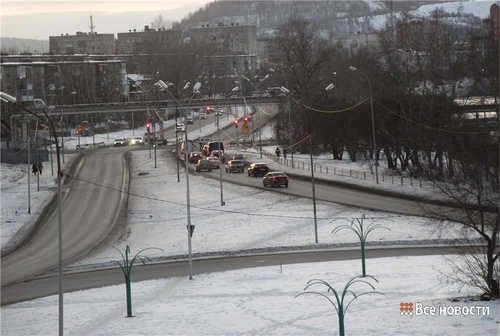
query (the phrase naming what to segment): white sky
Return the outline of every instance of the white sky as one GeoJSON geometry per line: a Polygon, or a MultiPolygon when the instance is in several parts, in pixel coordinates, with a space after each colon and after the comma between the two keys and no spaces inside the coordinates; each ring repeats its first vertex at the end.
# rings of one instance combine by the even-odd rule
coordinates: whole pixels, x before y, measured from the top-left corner
{"type": "MultiPolygon", "coordinates": [[[[94,32],[103,33],[113,33],[126,32],[132,29],[142,30],[145,25],[149,25],[158,15],[162,15],[166,20],[178,21],[212,1],[206,0],[187,0],[179,1],[175,0],[159,1],[114,0],[102,1],[95,0],[77,1],[69,1],[65,0],[55,1],[34,0],[30,1],[16,0],[14,1],[1,1],[1,10],[0,14],[1,24],[0,36],[49,40],[49,36],[58,36],[62,34],[74,35],[77,31],[86,32],[90,31],[90,15],[93,15],[94,32]]],[[[500,2],[494,1],[473,0],[468,2],[458,2],[450,4],[430,5],[421,7],[416,13],[426,15],[437,6],[443,7],[448,12],[456,12],[458,4],[462,4],[464,13],[472,13],[481,18],[487,18],[491,4],[500,2]]],[[[385,16],[380,18],[385,21],[385,16]]]]}
{"type": "MultiPolygon", "coordinates": [[[[134,318],[126,318],[125,284],[65,294],[65,333],[69,335],[324,335],[338,332],[338,322],[334,309],[326,299],[315,295],[295,296],[302,292],[308,281],[315,278],[325,280],[340,292],[348,280],[361,272],[360,260],[301,265],[289,265],[196,275],[193,280],[174,278],[132,284],[132,305],[134,318]]],[[[354,301],[346,315],[346,333],[354,335],[497,335],[499,329],[499,302],[449,301],[478,291],[467,288],[460,290],[439,280],[440,271],[448,268],[442,256],[367,259],[367,272],[376,278],[375,288],[386,295],[365,295],[354,301]],[[434,307],[489,307],[489,316],[401,316],[399,309],[402,302],[422,303],[434,307]]],[[[224,183],[223,188],[226,206],[220,207],[219,180],[190,175],[191,223],[197,226],[192,239],[193,253],[227,250],[235,251],[256,247],[293,246],[314,244],[311,201],[282,194],[224,183]]],[[[181,181],[177,182],[176,166],[164,148],[158,147],[156,169],[147,149],[133,152],[131,167],[131,192],[139,196],[130,196],[127,226],[131,235],[114,246],[123,251],[128,243],[133,254],[147,247],[158,247],[165,251],[149,250],[145,255],[153,257],[187,254],[186,223],[186,188],[184,171],[181,166],[181,181]],[[150,174],[138,176],[146,170],[150,174]]],[[[344,230],[333,236],[332,229],[366,214],[365,227],[374,220],[391,230],[377,229],[370,234],[368,241],[404,244],[417,240],[448,238],[456,236],[453,231],[434,233],[425,219],[357,208],[318,201],[318,235],[321,244],[353,243],[358,241],[351,231],[344,230]]],[[[25,225],[32,225],[55,188],[55,179],[50,174],[50,163],[46,161],[40,191],[36,191],[37,181],[31,177],[33,206],[31,215],[26,215],[27,183],[26,165],[1,165],[1,225],[2,247],[8,245],[16,231],[25,225]]],[[[1,307],[1,335],[39,335],[56,334],[58,326],[58,297],[50,297],[1,307]]],[[[120,258],[116,250],[108,249],[67,267],[75,270],[100,267],[120,258]]],[[[363,170],[368,166],[330,160],[325,155],[314,159],[324,165],[363,170]]],[[[199,129],[196,123],[188,128],[190,137],[203,136],[214,132],[214,125],[199,129]]],[[[96,136],[96,141],[112,142],[114,138],[132,135],[130,130],[114,134],[96,136]]],[[[257,152],[250,149],[244,152],[249,161],[261,161],[257,152]]],[[[263,160],[274,170],[289,170],[264,156],[263,160]]],[[[415,193],[430,192],[411,187],[396,187],[404,192],[415,193]]],[[[77,143],[77,138],[65,138],[65,146],[72,149],[77,143]]],[[[369,289],[365,285],[351,288],[357,295],[369,289]]],[[[371,184],[375,182],[343,178],[355,183],[371,184]]],[[[263,133],[262,139],[273,138],[269,130],[263,133]]],[[[395,188],[391,183],[381,183],[380,188],[395,188]]],[[[308,161],[309,157],[295,155],[296,160],[308,161]]],[[[68,154],[65,161],[67,166],[73,156],[68,154]]],[[[133,134],[141,134],[146,130],[142,127],[133,134]]],[[[265,150],[272,152],[275,146],[268,146],[265,150]]],[[[316,287],[317,291],[325,292],[324,288],[316,287]]],[[[251,178],[242,173],[241,179],[251,178]]],[[[341,179],[330,174],[328,178],[341,179]]],[[[327,174],[317,174],[324,179],[327,174]]]]}
{"type": "Polygon", "coordinates": [[[1,37],[10,37],[27,38],[48,40],[49,36],[58,36],[62,34],[74,35],[77,31],[90,32],[90,15],[93,16],[94,31],[100,33],[113,33],[126,32],[132,29],[142,30],[145,25],[149,25],[161,14],[165,20],[179,21],[190,13],[196,11],[210,1],[206,0],[158,1],[115,0],[101,1],[94,0],[80,1],[14,1],[1,1],[1,37]]]}

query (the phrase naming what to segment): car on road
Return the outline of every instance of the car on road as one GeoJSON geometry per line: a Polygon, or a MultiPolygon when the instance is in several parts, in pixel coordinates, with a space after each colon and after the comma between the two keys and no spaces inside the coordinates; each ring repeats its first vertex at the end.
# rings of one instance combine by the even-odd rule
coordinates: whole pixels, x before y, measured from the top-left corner
{"type": "Polygon", "coordinates": [[[289,182],[289,178],[286,174],[286,173],[278,171],[273,171],[275,172],[268,172],[263,178],[263,186],[266,187],[268,186],[273,187],[284,186],[288,189],[289,182]]]}
{"type": "Polygon", "coordinates": [[[200,115],[200,119],[207,119],[207,113],[203,112],[201,112],[200,115]]]}
{"type": "Polygon", "coordinates": [[[177,133],[178,132],[185,132],[185,128],[184,124],[180,123],[182,124],[177,124],[175,129],[177,133]]]}
{"type": "Polygon", "coordinates": [[[189,163],[196,163],[201,159],[203,159],[203,156],[201,152],[191,152],[188,157],[188,158],[189,163]]]}
{"type": "Polygon", "coordinates": [[[199,159],[196,164],[195,169],[197,172],[201,172],[202,170],[206,170],[210,172],[212,171],[212,167],[213,168],[211,163],[210,160],[206,159],[199,159]]]}
{"type": "Polygon", "coordinates": [[[252,177],[258,176],[262,176],[266,175],[269,171],[269,168],[267,164],[265,163],[252,163],[248,166],[247,170],[248,176],[254,176],[252,177]]]}
{"type": "Polygon", "coordinates": [[[134,146],[135,145],[143,145],[145,144],[145,140],[144,137],[140,136],[139,137],[135,137],[131,139],[130,140],[130,145],[134,146]]]}
{"type": "Polygon", "coordinates": [[[192,116],[188,116],[187,118],[186,116],[186,124],[193,124],[194,122],[194,120],[192,116]]]}
{"type": "Polygon", "coordinates": [[[246,159],[243,154],[235,154],[232,158],[232,160],[239,160],[243,162],[244,166],[247,166],[248,164],[247,160],[246,159]]]}
{"type": "Polygon", "coordinates": [[[113,143],[114,147],[125,146],[129,145],[128,144],[128,139],[126,138],[118,138],[116,139],[115,139],[113,143]]]}
{"type": "Polygon", "coordinates": [[[216,112],[215,113],[216,116],[222,116],[223,114],[223,110],[224,112],[223,108],[217,108],[216,112]]]}
{"type": "Polygon", "coordinates": [[[243,173],[244,171],[244,165],[242,161],[240,160],[231,160],[227,162],[225,166],[225,171],[228,172],[232,173],[239,172],[243,173]]]}
{"type": "Polygon", "coordinates": [[[212,166],[212,168],[216,169],[220,168],[220,166],[221,162],[220,162],[219,158],[215,157],[208,157],[207,159],[209,160],[212,166]]]}
{"type": "Polygon", "coordinates": [[[225,156],[223,151],[221,150],[214,150],[210,153],[210,157],[215,157],[219,159],[221,163],[225,163],[225,156]]]}

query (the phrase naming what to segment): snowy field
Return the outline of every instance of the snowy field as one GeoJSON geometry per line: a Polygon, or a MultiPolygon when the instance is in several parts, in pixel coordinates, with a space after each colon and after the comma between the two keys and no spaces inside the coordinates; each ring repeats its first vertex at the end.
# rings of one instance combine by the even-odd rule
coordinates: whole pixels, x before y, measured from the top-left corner
{"type": "MultiPolygon", "coordinates": [[[[349,280],[360,273],[360,260],[299,265],[288,265],[197,275],[192,281],[185,278],[170,278],[132,284],[134,318],[126,318],[125,284],[121,285],[64,294],[65,334],[72,335],[322,335],[338,333],[338,320],[334,307],[324,298],[317,295],[303,295],[298,297],[310,279],[323,279],[340,293],[349,280]]],[[[459,289],[440,280],[440,272],[448,268],[443,256],[367,259],[367,270],[378,282],[370,281],[381,294],[362,295],[349,306],[345,319],[346,333],[357,335],[498,335],[498,302],[450,301],[480,293],[470,288],[459,289]],[[481,315],[401,316],[400,303],[420,303],[429,309],[447,309],[480,307],[481,315]]],[[[191,222],[197,226],[192,239],[193,253],[243,250],[256,247],[263,249],[281,246],[314,246],[311,200],[224,183],[223,190],[226,206],[220,207],[219,180],[190,175],[191,222]],[[252,207],[247,201],[252,196],[252,207]]],[[[187,254],[186,223],[186,187],[183,166],[178,183],[176,166],[168,149],[160,147],[157,151],[157,169],[147,148],[133,153],[131,190],[127,226],[128,235],[114,245],[121,251],[129,244],[132,254],[149,247],[158,247],[164,251],[148,250],[146,256],[159,258],[187,254]]],[[[409,244],[424,240],[432,244],[456,236],[454,231],[436,233],[427,219],[369,210],[317,201],[319,244],[356,244],[358,239],[350,230],[343,230],[334,235],[333,228],[365,215],[365,226],[375,221],[388,229],[373,230],[367,241],[386,245],[409,244]]],[[[54,176],[50,175],[50,164],[45,162],[45,170],[40,179],[40,191],[37,191],[37,179],[31,176],[31,214],[26,214],[27,184],[26,168],[1,165],[2,189],[2,248],[15,241],[25,227],[31,225],[55,190],[54,176]]],[[[2,307],[2,335],[44,335],[56,333],[58,328],[58,306],[57,295],[2,307]]],[[[68,266],[67,271],[106,266],[119,257],[115,249],[104,249],[99,253],[68,266]]],[[[249,161],[265,161],[274,171],[291,169],[266,156],[261,160],[258,152],[253,149],[241,150],[249,161]]],[[[323,156],[314,159],[325,165],[359,170],[368,169],[366,164],[338,162],[323,156]]],[[[99,140],[110,144],[114,138],[133,135],[127,132],[100,136],[99,140]]],[[[369,286],[360,284],[349,288],[358,294],[371,290],[369,286]]],[[[411,193],[419,188],[384,185],[380,188],[392,188],[411,193]]],[[[207,127],[192,134],[209,134],[214,128],[207,127]]],[[[64,139],[67,146],[74,146],[76,139],[64,139]]],[[[297,155],[294,159],[307,161],[310,157],[297,155]]],[[[65,163],[69,165],[73,156],[67,153],[65,163]]],[[[353,183],[375,183],[351,178],[353,183]]],[[[324,178],[349,179],[330,174],[324,178]]],[[[272,132],[265,132],[263,139],[272,138],[272,132]]],[[[326,294],[326,288],[312,288],[326,294]]],[[[273,152],[274,146],[269,146],[266,151],[273,152]]]]}

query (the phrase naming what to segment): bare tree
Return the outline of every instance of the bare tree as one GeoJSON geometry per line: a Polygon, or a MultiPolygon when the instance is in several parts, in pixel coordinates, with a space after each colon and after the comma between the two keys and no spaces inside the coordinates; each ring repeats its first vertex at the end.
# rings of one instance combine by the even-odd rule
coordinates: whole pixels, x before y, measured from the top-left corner
{"type": "Polygon", "coordinates": [[[155,20],[150,23],[150,28],[160,30],[165,30],[172,29],[173,22],[171,20],[165,19],[162,15],[158,15],[155,19],[155,20]]]}
{"type": "Polygon", "coordinates": [[[460,257],[448,260],[453,270],[449,273],[443,273],[450,282],[466,285],[482,290],[485,298],[499,298],[500,267],[498,262],[499,254],[498,245],[499,241],[498,168],[494,179],[490,169],[473,164],[461,164],[463,173],[442,183],[435,180],[435,184],[444,195],[459,205],[459,210],[449,213],[432,214],[442,220],[439,224],[439,228],[447,228],[451,225],[457,226],[462,240],[460,257]]]}

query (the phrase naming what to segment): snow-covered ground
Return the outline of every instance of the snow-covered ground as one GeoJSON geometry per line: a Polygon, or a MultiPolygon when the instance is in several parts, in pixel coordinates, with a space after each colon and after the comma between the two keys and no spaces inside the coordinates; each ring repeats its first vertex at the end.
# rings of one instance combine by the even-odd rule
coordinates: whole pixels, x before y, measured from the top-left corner
{"type": "MultiPolygon", "coordinates": [[[[132,284],[134,318],[126,318],[125,284],[64,294],[64,324],[66,335],[321,335],[338,332],[338,320],[334,307],[320,295],[305,295],[297,297],[310,279],[323,279],[341,293],[348,280],[360,273],[360,260],[296,265],[288,265],[197,275],[193,279],[171,278],[132,284]]],[[[416,334],[421,335],[497,335],[499,330],[498,302],[450,301],[455,298],[480,293],[470,288],[459,289],[440,281],[440,272],[449,269],[442,256],[367,259],[367,271],[379,281],[371,281],[376,290],[386,294],[361,296],[352,303],[346,314],[346,333],[360,335],[416,334]],[[431,316],[401,315],[400,303],[419,303],[428,308],[435,307],[436,313],[431,316]],[[439,314],[450,307],[484,307],[489,309],[489,316],[482,313],[452,316],[439,314]]],[[[190,187],[191,221],[196,227],[192,240],[193,254],[286,246],[303,246],[314,245],[312,201],[278,193],[223,183],[224,206],[220,206],[220,181],[192,174],[189,179],[190,187]]],[[[188,254],[186,232],[186,181],[183,166],[178,183],[176,166],[167,147],[157,147],[157,169],[147,147],[141,151],[134,151],[131,164],[132,174],[126,237],[114,245],[122,252],[128,244],[133,254],[152,246],[163,250],[148,250],[146,255],[152,258],[184,255],[188,254]]],[[[319,244],[334,244],[357,243],[358,239],[352,231],[344,230],[332,235],[334,228],[366,215],[365,226],[375,221],[387,228],[374,230],[369,236],[368,242],[407,244],[423,240],[436,243],[443,239],[456,237],[453,231],[436,233],[427,219],[369,210],[317,201],[319,244]]],[[[55,177],[51,175],[50,163],[46,161],[38,192],[36,178],[31,176],[31,214],[27,214],[27,167],[1,164],[2,216],[1,225],[2,249],[14,242],[25,228],[33,224],[55,190],[55,177]]],[[[5,335],[44,335],[56,333],[58,326],[58,296],[44,298],[1,307],[1,332],[5,335]]],[[[108,265],[119,257],[117,250],[103,247],[102,251],[67,267],[71,270],[108,265]]],[[[411,193],[429,193],[431,189],[382,183],[318,172],[317,178],[338,179],[411,193]]],[[[314,159],[325,166],[370,172],[367,164],[340,162],[322,156],[314,159]]],[[[265,161],[274,170],[291,170],[265,155],[262,160],[255,149],[230,149],[235,153],[242,150],[249,161],[265,161]]],[[[114,134],[95,136],[110,145],[115,137],[132,136],[130,130],[114,134]]],[[[200,136],[214,132],[213,126],[198,129],[195,122],[189,136],[200,136]]],[[[370,290],[365,284],[349,288],[357,294],[370,290]]],[[[65,139],[65,145],[73,149],[77,139],[65,139]]],[[[310,158],[296,154],[294,160],[307,162],[310,158]]],[[[70,164],[74,154],[66,154],[65,165],[70,164]]],[[[326,288],[317,287],[312,289],[326,295],[326,288]]],[[[294,173],[308,175],[309,171],[296,169],[294,173]]],[[[262,139],[272,138],[272,132],[263,133],[262,139]]],[[[264,148],[272,154],[275,145],[264,148]]],[[[139,129],[133,135],[141,135],[145,129],[139,129]]]]}

